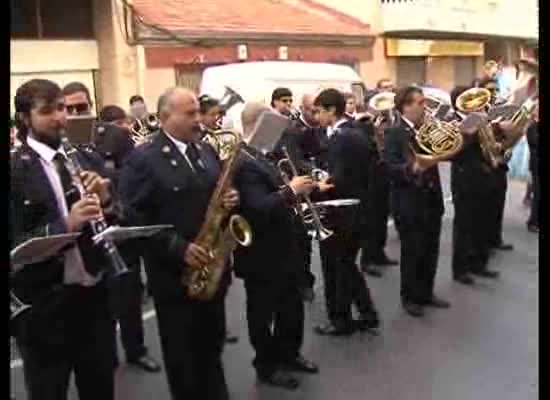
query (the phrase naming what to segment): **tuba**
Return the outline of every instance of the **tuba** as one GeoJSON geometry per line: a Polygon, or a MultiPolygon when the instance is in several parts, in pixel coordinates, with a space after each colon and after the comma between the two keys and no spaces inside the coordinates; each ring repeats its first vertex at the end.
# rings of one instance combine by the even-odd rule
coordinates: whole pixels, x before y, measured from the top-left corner
{"type": "Polygon", "coordinates": [[[415,132],[414,143],[410,145],[416,161],[422,168],[426,169],[434,166],[440,162],[449,160],[461,151],[464,144],[464,140],[459,125],[458,121],[446,122],[439,120],[432,115],[431,111],[427,109],[424,115],[424,120],[422,126],[415,132]]]}
{"type": "MultiPolygon", "coordinates": [[[[456,106],[459,111],[468,114],[474,112],[489,112],[491,99],[491,94],[489,90],[482,88],[472,88],[465,91],[456,98],[456,106]]],[[[502,157],[501,145],[496,139],[491,122],[482,124],[478,131],[478,139],[484,157],[494,169],[503,162],[502,157]]]]}
{"type": "Polygon", "coordinates": [[[235,105],[239,103],[245,103],[245,102],[241,95],[231,88],[225,85],[225,92],[219,102],[219,105],[223,112],[225,112],[231,108],[235,105]]]}
{"type": "Polygon", "coordinates": [[[375,134],[374,136],[377,150],[381,158],[384,150],[384,127],[393,125],[396,120],[394,97],[395,99],[395,94],[391,92],[383,92],[373,96],[369,101],[368,105],[370,109],[374,111],[374,116],[373,123],[375,130],[375,134]]]}
{"type": "Polygon", "coordinates": [[[233,178],[244,142],[240,141],[230,149],[214,191],[211,197],[203,224],[194,242],[208,252],[211,258],[209,263],[199,268],[187,268],[184,273],[182,281],[190,298],[202,301],[209,301],[216,293],[230,255],[237,245],[250,246],[252,242],[252,230],[248,222],[240,215],[232,214],[223,207],[222,199],[225,192],[231,187],[233,178]]]}

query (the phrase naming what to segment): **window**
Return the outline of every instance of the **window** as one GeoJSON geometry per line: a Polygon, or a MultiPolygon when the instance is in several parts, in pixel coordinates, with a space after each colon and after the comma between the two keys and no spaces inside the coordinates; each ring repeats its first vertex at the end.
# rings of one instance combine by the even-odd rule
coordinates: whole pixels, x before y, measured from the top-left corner
{"type": "Polygon", "coordinates": [[[92,11],[92,0],[11,0],[11,37],[15,38],[36,39],[90,39],[94,38],[92,11]]]}
{"type": "Polygon", "coordinates": [[[36,38],[38,30],[38,25],[36,0],[10,0],[11,20],[11,37],[18,38],[36,38]]]}

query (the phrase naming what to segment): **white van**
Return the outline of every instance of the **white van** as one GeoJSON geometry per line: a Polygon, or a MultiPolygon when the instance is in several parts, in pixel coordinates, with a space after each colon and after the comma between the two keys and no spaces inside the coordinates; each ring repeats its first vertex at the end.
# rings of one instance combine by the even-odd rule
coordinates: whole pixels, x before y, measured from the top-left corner
{"type": "MultiPolygon", "coordinates": [[[[294,104],[298,107],[302,94],[315,94],[326,88],[335,88],[342,91],[353,93],[358,103],[363,103],[366,90],[361,78],[351,67],[337,64],[283,61],[267,61],[263,62],[250,62],[230,64],[207,68],[203,73],[200,94],[207,94],[216,98],[223,98],[227,86],[233,89],[247,102],[252,101],[259,101],[269,105],[272,91],[278,87],[287,87],[292,91],[294,98],[294,104]]],[[[240,114],[244,105],[234,106],[227,115],[233,122],[235,129],[241,129],[240,114]]]]}

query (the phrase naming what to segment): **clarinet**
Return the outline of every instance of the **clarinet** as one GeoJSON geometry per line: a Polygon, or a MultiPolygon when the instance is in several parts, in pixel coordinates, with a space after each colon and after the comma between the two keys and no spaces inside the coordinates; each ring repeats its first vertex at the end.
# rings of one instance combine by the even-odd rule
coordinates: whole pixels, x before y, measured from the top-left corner
{"type": "MultiPolygon", "coordinates": [[[[81,197],[89,196],[90,194],[86,192],[82,181],[81,174],[84,170],[79,161],[77,155],[78,154],[77,150],[69,141],[66,136],[62,135],[61,143],[67,156],[66,166],[73,179],[75,185],[80,193],[81,197]]],[[[129,271],[114,242],[109,239],[103,238],[95,243],[100,246],[105,256],[108,260],[112,268],[113,273],[115,277],[127,273],[129,271]]],[[[102,215],[99,219],[91,221],[90,224],[94,236],[99,234],[109,228],[104,216],[102,215]]]]}

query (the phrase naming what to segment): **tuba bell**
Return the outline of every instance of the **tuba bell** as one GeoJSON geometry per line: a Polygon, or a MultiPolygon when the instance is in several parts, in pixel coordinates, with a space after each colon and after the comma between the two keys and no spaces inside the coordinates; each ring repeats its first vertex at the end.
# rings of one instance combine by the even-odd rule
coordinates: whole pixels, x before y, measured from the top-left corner
{"type": "MultiPolygon", "coordinates": [[[[490,113],[491,92],[483,88],[472,88],[465,91],[456,98],[456,108],[461,112],[468,114],[476,112],[479,113],[490,113]]],[[[487,123],[482,124],[478,130],[478,140],[484,157],[494,169],[502,162],[502,157],[501,144],[496,140],[491,121],[487,123]]]]}
{"type": "Polygon", "coordinates": [[[225,85],[225,92],[219,102],[219,105],[223,112],[226,112],[235,105],[241,103],[245,103],[245,102],[241,95],[231,88],[225,85]]]}

